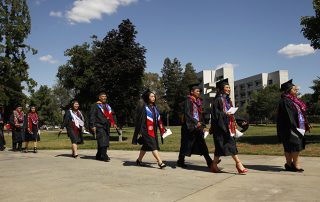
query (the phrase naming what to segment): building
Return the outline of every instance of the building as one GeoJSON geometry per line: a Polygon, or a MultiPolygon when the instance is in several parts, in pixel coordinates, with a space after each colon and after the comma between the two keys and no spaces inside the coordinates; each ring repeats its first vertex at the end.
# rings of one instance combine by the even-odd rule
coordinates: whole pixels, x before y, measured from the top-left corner
{"type": "MultiPolygon", "coordinates": [[[[196,74],[200,82],[201,81],[200,85],[202,88],[201,98],[203,99],[203,107],[205,112],[210,112],[211,110],[211,104],[213,99],[216,95],[216,87],[215,83],[220,80],[226,78],[228,78],[231,89],[235,88],[234,87],[234,72],[232,67],[224,67],[214,70],[204,70],[196,74]]],[[[230,97],[233,102],[234,102],[234,92],[232,89],[230,97]]],[[[206,118],[210,117],[210,114],[206,114],[206,118]]]]}
{"type": "Polygon", "coordinates": [[[250,101],[250,98],[252,91],[262,89],[269,85],[277,84],[280,89],[280,85],[285,82],[288,81],[288,70],[279,70],[274,72],[268,73],[262,73],[242,79],[238,80],[234,82],[235,102],[236,106],[241,106],[245,103],[250,101]]]}

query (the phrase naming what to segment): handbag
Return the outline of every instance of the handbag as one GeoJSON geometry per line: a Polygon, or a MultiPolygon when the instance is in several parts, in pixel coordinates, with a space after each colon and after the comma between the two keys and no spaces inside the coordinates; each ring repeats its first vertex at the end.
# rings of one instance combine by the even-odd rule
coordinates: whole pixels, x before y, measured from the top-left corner
{"type": "Polygon", "coordinates": [[[137,140],[137,142],[139,145],[143,145],[144,141],[144,139],[142,135],[141,134],[137,140]]]}

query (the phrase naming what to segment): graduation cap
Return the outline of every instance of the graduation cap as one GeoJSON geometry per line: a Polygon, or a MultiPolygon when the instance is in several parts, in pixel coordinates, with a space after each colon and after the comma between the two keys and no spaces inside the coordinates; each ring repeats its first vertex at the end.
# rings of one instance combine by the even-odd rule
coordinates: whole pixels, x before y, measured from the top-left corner
{"type": "Polygon", "coordinates": [[[223,90],[223,89],[225,85],[229,85],[228,78],[224,78],[226,79],[218,80],[220,81],[216,82],[216,88],[220,89],[218,90],[223,90]]]}
{"type": "Polygon", "coordinates": [[[36,104],[33,103],[29,105],[30,110],[32,107],[36,107],[36,104]]]}
{"type": "Polygon", "coordinates": [[[189,90],[192,91],[196,89],[200,89],[198,90],[202,91],[202,89],[200,86],[200,83],[194,83],[189,85],[188,86],[189,90]]]}
{"type": "Polygon", "coordinates": [[[23,106],[19,103],[15,105],[15,108],[18,108],[23,106]]]}
{"type": "Polygon", "coordinates": [[[107,95],[105,90],[104,89],[100,89],[102,90],[99,90],[98,97],[99,97],[103,95],[107,95]]]}
{"type": "Polygon", "coordinates": [[[290,90],[293,86],[296,86],[292,83],[292,79],[290,79],[290,80],[282,84],[281,83],[281,87],[280,90],[284,92],[286,92],[290,90]]]}
{"type": "Polygon", "coordinates": [[[241,128],[243,129],[239,132],[245,132],[249,127],[248,121],[246,121],[246,120],[241,118],[238,118],[236,119],[237,125],[241,128]],[[247,124],[244,124],[245,123],[247,124]]]}

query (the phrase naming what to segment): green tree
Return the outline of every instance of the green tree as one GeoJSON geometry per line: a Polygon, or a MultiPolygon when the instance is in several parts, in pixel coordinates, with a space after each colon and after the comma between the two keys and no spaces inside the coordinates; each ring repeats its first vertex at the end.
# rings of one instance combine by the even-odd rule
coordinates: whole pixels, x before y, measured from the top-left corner
{"type": "Polygon", "coordinates": [[[313,7],[315,11],[315,16],[303,16],[302,15],[300,24],[302,25],[302,30],[304,37],[311,41],[311,46],[315,49],[320,49],[320,0],[313,0],[313,7]]]}
{"type": "Polygon", "coordinates": [[[161,71],[162,75],[162,76],[161,80],[165,90],[165,97],[169,106],[171,110],[170,122],[173,124],[179,124],[179,112],[181,111],[180,106],[180,104],[183,100],[184,96],[182,86],[182,80],[183,74],[181,66],[181,64],[177,58],[176,58],[172,61],[168,58],[167,57],[164,61],[163,67],[161,71]]]}
{"type": "Polygon", "coordinates": [[[149,73],[144,73],[143,82],[143,90],[149,89],[155,92],[156,93],[157,101],[156,101],[160,112],[162,113],[166,113],[170,111],[170,109],[164,97],[165,93],[164,87],[163,86],[161,82],[160,76],[156,73],[155,73],[147,72],[149,73]]]}
{"type": "Polygon", "coordinates": [[[108,95],[110,103],[116,114],[118,121],[118,125],[122,126],[127,123],[133,123],[135,109],[131,106],[135,106],[140,97],[140,92],[143,86],[142,80],[146,64],[145,57],[146,49],[137,42],[136,41],[136,36],[138,32],[136,31],[135,27],[129,19],[122,21],[117,30],[113,29],[107,35],[101,42],[97,44],[97,50],[95,60],[96,62],[95,75],[97,75],[96,82],[100,84],[100,88],[104,88],[108,95]]]}
{"type": "Polygon", "coordinates": [[[250,121],[256,122],[260,121],[261,122],[270,121],[275,121],[278,105],[281,93],[278,86],[276,85],[270,85],[261,90],[257,91],[253,91],[251,95],[251,99],[247,108],[247,111],[249,115],[250,119],[250,121]]]}
{"type": "Polygon", "coordinates": [[[24,42],[31,30],[31,21],[28,6],[25,0],[2,0],[0,3],[0,92],[0,101],[5,103],[6,110],[10,110],[18,103],[25,102],[26,98],[23,91],[26,85],[31,92],[33,87],[36,86],[36,82],[29,77],[28,71],[29,67],[26,61],[26,52],[32,50],[33,54],[37,52],[26,44],[24,42]]]}
{"type": "Polygon", "coordinates": [[[36,105],[41,122],[46,123],[44,124],[56,125],[61,123],[62,121],[62,116],[60,107],[58,105],[54,95],[52,89],[45,85],[43,86],[41,85],[39,89],[33,93],[32,94],[30,98],[30,103],[36,105]]]}
{"type": "Polygon", "coordinates": [[[84,43],[82,46],[75,46],[65,52],[66,56],[71,57],[65,65],[60,66],[57,76],[64,87],[74,90],[76,98],[87,112],[90,105],[97,100],[97,95],[100,90],[104,90],[108,95],[108,99],[117,117],[119,127],[127,123],[133,123],[134,107],[139,99],[142,86],[142,78],[146,64],[145,59],[145,55],[146,49],[136,41],[137,32],[134,25],[128,19],[122,21],[118,28],[108,32],[105,38],[101,41],[97,40],[97,36],[93,36],[93,44],[84,43]]]}
{"type": "Polygon", "coordinates": [[[197,83],[198,81],[196,72],[192,64],[193,63],[187,63],[185,67],[185,68],[182,79],[182,85],[183,95],[188,95],[189,93],[189,85],[197,83]]]}

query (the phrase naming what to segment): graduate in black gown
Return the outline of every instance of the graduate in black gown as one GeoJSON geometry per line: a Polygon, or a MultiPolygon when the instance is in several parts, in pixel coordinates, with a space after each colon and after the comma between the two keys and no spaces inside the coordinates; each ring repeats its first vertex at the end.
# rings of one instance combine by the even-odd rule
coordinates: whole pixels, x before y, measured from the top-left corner
{"type": "Polygon", "coordinates": [[[107,154],[107,149],[109,146],[110,132],[110,128],[111,126],[117,129],[117,125],[115,123],[112,110],[109,104],[107,104],[107,96],[105,92],[100,92],[99,95],[99,101],[98,101],[91,107],[89,123],[89,126],[96,137],[97,143],[97,148],[96,159],[99,160],[107,162],[111,160],[107,154]]]}
{"type": "Polygon", "coordinates": [[[212,109],[211,122],[211,129],[213,133],[215,149],[213,164],[212,168],[214,172],[221,172],[217,165],[218,165],[221,156],[232,156],[236,164],[236,167],[239,173],[243,174],[249,172],[242,164],[238,156],[238,152],[234,136],[236,132],[237,125],[236,120],[233,114],[227,112],[233,105],[231,100],[229,96],[231,91],[228,81],[228,79],[223,79],[216,83],[217,90],[218,90],[214,101],[212,109]]]}
{"type": "Polygon", "coordinates": [[[201,89],[198,85],[200,84],[194,84],[189,86],[190,93],[185,100],[183,104],[183,121],[181,129],[181,144],[177,164],[179,167],[186,168],[187,166],[185,163],[185,156],[190,157],[192,154],[203,155],[206,161],[208,167],[211,168],[212,164],[212,160],[210,156],[209,157],[209,153],[204,137],[204,132],[207,131],[206,126],[204,120],[204,115],[202,107],[202,101],[199,96],[200,96],[201,89]]]}
{"type": "Polygon", "coordinates": [[[285,169],[288,171],[292,171],[303,172],[304,170],[300,167],[299,160],[299,155],[301,151],[305,148],[305,142],[304,131],[310,131],[311,126],[309,124],[305,115],[307,108],[305,103],[301,100],[297,98],[298,88],[293,84],[291,79],[281,85],[281,90],[283,93],[279,102],[278,110],[277,123],[277,134],[279,139],[283,144],[284,149],[284,153],[286,160],[285,169]]]}
{"type": "Polygon", "coordinates": [[[72,100],[70,104],[70,109],[65,112],[63,124],[61,128],[61,131],[65,126],[67,130],[67,133],[71,141],[72,145],[72,157],[77,158],[78,156],[78,152],[77,145],[79,144],[83,144],[83,139],[84,121],[85,121],[84,117],[79,109],[80,106],[78,101],[76,100],[72,100]]]}
{"type": "Polygon", "coordinates": [[[142,95],[143,101],[144,99],[144,104],[139,108],[136,117],[135,131],[133,137],[132,143],[137,145],[138,141],[138,134],[142,134],[138,142],[142,145],[138,159],[136,160],[136,164],[140,166],[144,166],[142,160],[147,151],[151,151],[153,155],[157,161],[158,165],[161,169],[167,166],[162,162],[158,151],[160,150],[158,139],[158,128],[161,136],[164,134],[165,130],[157,107],[155,103],[156,101],[156,97],[154,92],[151,92],[148,88],[142,95]]]}
{"type": "Polygon", "coordinates": [[[26,124],[24,111],[23,113],[22,109],[22,105],[18,104],[13,112],[10,117],[10,124],[12,131],[12,150],[15,151],[22,151],[22,144],[24,137],[25,130],[26,124]]]}
{"type": "Polygon", "coordinates": [[[33,104],[31,104],[30,107],[28,114],[26,116],[26,122],[27,129],[25,135],[24,142],[25,140],[25,148],[24,152],[27,153],[28,151],[28,149],[29,141],[33,141],[33,152],[35,153],[39,152],[37,150],[37,142],[40,141],[39,128],[39,119],[38,114],[36,110],[36,106],[33,104]]]}
{"type": "Polygon", "coordinates": [[[4,136],[4,108],[2,103],[0,103],[0,151],[3,151],[6,147],[5,148],[6,142],[4,136]]]}

